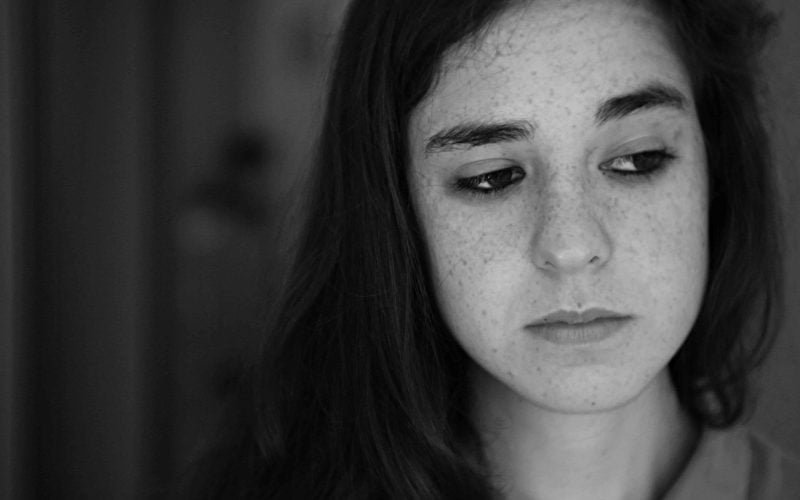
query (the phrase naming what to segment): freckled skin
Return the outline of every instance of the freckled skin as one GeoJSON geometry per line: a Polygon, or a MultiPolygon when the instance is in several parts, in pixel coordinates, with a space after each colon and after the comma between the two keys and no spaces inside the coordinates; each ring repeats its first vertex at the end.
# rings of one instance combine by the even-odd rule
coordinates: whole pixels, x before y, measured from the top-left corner
{"type": "Polygon", "coordinates": [[[411,149],[410,180],[414,205],[426,238],[439,305],[450,330],[479,368],[503,388],[540,408],[567,413],[595,412],[623,406],[642,392],[666,367],[690,330],[699,309],[706,278],[708,190],[704,148],[688,77],[658,17],[640,4],[619,1],[565,2],[538,0],[533,8],[522,8],[500,17],[480,43],[451,52],[444,61],[441,81],[413,113],[409,133],[411,149]],[[524,327],[542,316],[560,309],[580,310],[598,306],[634,317],[622,332],[601,342],[575,345],[552,344],[524,327]],[[425,155],[426,138],[460,122],[526,120],[535,126],[533,138],[425,155]],[[663,82],[680,90],[690,100],[684,109],[656,107],[598,126],[593,115],[602,100],[632,91],[651,81],[663,82]],[[677,157],[647,180],[611,175],[597,167],[617,155],[637,153],[624,148],[629,144],[668,147],[677,157]],[[453,188],[455,181],[513,165],[523,167],[525,178],[495,196],[473,195],[453,188]]]}

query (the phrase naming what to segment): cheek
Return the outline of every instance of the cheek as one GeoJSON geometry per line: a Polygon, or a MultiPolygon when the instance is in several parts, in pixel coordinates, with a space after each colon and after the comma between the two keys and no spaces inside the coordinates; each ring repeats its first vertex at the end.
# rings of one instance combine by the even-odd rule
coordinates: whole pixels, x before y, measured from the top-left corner
{"type": "Polygon", "coordinates": [[[620,248],[617,257],[619,268],[628,270],[623,273],[635,283],[638,291],[649,302],[641,305],[648,307],[655,321],[666,321],[679,326],[673,330],[678,334],[685,335],[691,327],[698,312],[706,283],[708,252],[708,204],[706,182],[703,168],[684,170],[668,188],[655,196],[650,197],[639,206],[640,210],[630,206],[630,220],[624,226],[629,229],[618,238],[620,248]]]}
{"type": "Polygon", "coordinates": [[[519,227],[514,224],[510,207],[505,207],[487,216],[469,215],[462,209],[433,201],[426,206],[427,221],[424,225],[433,274],[436,281],[439,304],[447,316],[477,316],[488,319],[495,315],[490,312],[503,308],[508,302],[507,297],[513,287],[513,268],[517,255],[519,227]]]}
{"type": "Polygon", "coordinates": [[[536,278],[532,275],[533,268],[526,253],[532,225],[526,222],[524,200],[510,198],[496,204],[465,208],[464,202],[430,193],[430,197],[420,200],[418,208],[427,244],[437,303],[450,330],[462,346],[476,358],[488,353],[508,350],[503,344],[514,337],[508,334],[520,328],[521,312],[537,310],[538,293],[530,293],[536,278]]]}

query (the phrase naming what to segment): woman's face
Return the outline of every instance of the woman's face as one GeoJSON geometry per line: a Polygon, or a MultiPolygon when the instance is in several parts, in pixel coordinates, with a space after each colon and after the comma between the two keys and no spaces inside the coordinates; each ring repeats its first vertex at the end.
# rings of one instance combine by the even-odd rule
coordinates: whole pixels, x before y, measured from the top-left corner
{"type": "Polygon", "coordinates": [[[614,408],[636,397],[666,366],[687,335],[698,313],[706,278],[708,188],[704,147],[687,74],[662,21],[650,6],[625,0],[587,1],[538,0],[501,17],[478,45],[465,46],[445,57],[441,80],[413,113],[410,128],[410,183],[414,206],[425,235],[438,304],[453,335],[489,379],[535,405],[557,411],[584,412],[614,408]]]}

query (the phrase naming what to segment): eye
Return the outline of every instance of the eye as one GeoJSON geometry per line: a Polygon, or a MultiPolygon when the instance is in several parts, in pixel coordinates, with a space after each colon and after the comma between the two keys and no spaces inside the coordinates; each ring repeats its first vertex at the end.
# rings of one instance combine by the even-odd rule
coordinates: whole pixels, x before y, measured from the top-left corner
{"type": "Polygon", "coordinates": [[[676,157],[665,150],[653,150],[616,157],[600,164],[599,168],[603,171],[616,173],[622,175],[645,175],[654,173],[662,168],[671,160],[676,157]]]}
{"type": "Polygon", "coordinates": [[[511,167],[486,173],[471,177],[458,179],[455,184],[456,189],[467,191],[477,194],[490,194],[499,192],[522,180],[525,176],[525,172],[520,166],[511,167]]]}

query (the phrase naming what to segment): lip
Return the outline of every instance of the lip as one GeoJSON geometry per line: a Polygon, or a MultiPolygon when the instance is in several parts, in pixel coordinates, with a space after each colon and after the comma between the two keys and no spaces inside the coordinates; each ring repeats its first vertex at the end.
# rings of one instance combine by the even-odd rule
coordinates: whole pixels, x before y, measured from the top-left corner
{"type": "Polygon", "coordinates": [[[613,336],[630,322],[633,318],[629,315],[622,314],[617,312],[598,308],[594,308],[581,311],[560,310],[541,317],[525,328],[549,342],[562,345],[582,344],[598,342],[613,336]]]}
{"type": "Polygon", "coordinates": [[[609,319],[620,319],[629,317],[630,316],[613,311],[600,308],[591,308],[582,311],[560,310],[546,315],[534,321],[533,326],[546,325],[556,323],[564,323],[574,325],[589,323],[596,320],[609,319]]]}

